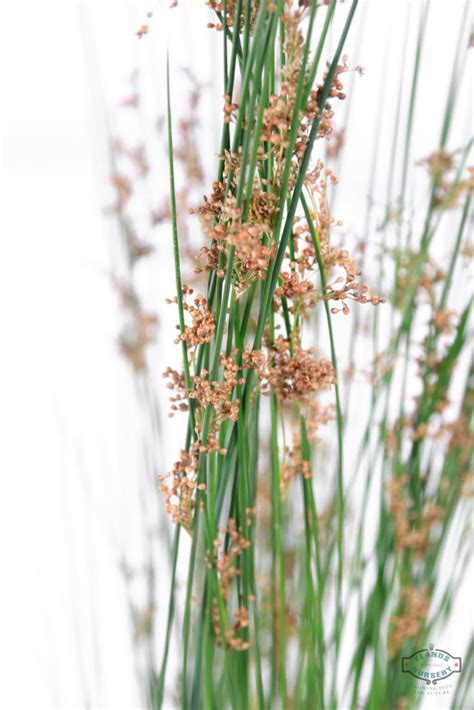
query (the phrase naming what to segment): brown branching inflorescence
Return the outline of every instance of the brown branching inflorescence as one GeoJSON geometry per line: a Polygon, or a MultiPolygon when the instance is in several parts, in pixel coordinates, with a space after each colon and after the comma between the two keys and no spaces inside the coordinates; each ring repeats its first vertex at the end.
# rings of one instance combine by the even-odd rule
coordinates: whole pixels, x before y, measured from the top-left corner
{"type": "Polygon", "coordinates": [[[398,478],[393,478],[390,487],[390,508],[395,527],[396,544],[398,551],[411,550],[416,556],[420,557],[425,555],[430,544],[434,544],[433,533],[433,528],[443,517],[443,510],[437,503],[427,503],[419,515],[414,511],[412,502],[407,494],[407,487],[408,477],[405,475],[398,478]]]}
{"type": "Polygon", "coordinates": [[[416,642],[420,640],[419,636],[429,611],[429,607],[430,601],[426,587],[419,588],[411,587],[403,587],[400,592],[401,602],[401,608],[397,613],[393,614],[390,620],[391,628],[389,639],[388,650],[389,657],[392,659],[408,640],[416,642]]]}

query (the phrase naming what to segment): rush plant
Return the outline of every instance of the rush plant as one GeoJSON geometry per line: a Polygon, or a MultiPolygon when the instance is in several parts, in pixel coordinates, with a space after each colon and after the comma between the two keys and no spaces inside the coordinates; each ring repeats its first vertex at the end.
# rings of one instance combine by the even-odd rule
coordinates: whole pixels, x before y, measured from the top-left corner
{"type": "MultiPolygon", "coordinates": [[[[337,3],[312,0],[209,0],[222,41],[223,119],[215,179],[201,204],[192,210],[205,238],[194,268],[202,293],[183,281],[180,202],[176,187],[172,84],[167,66],[166,114],[171,228],[178,316],[178,337],[183,364],[164,373],[171,393],[171,415],[187,419],[184,441],[171,471],[157,476],[164,503],[174,525],[168,610],[160,640],[161,662],[149,671],[149,705],[154,708],[310,708],[316,710],[416,708],[419,702],[412,676],[401,672],[401,659],[424,647],[449,615],[465,569],[469,468],[469,419],[474,393],[467,353],[470,297],[452,293],[470,247],[466,238],[471,206],[472,172],[465,172],[471,143],[451,148],[451,133],[468,45],[463,18],[437,146],[415,168],[412,141],[429,5],[421,7],[414,57],[404,55],[391,153],[391,165],[399,160],[401,177],[377,175],[381,136],[374,137],[370,191],[360,254],[351,253],[330,208],[338,189],[337,169],[344,157],[344,133],[335,129],[335,119],[361,66],[352,66],[344,48],[357,10],[357,0],[344,5],[341,35],[335,38],[333,23],[337,3]],[[370,353],[370,369],[363,392],[364,408],[354,401],[353,380],[361,350],[370,353]],[[425,199],[410,203],[409,176],[414,169],[426,172],[425,199]],[[177,589],[183,535],[190,538],[184,596],[177,589]],[[448,580],[439,572],[448,539],[457,556],[448,580]],[[376,175],[387,183],[382,215],[377,213],[373,197],[376,175]],[[438,264],[439,242],[447,227],[450,238],[444,245],[445,263],[438,264]],[[349,338],[337,337],[335,323],[345,319],[349,338]],[[169,661],[173,635],[180,651],[169,661]],[[178,600],[183,614],[175,625],[178,600]]],[[[465,708],[467,669],[458,681],[452,707],[465,708]]],[[[344,131],[350,131],[350,108],[346,108],[344,131]]],[[[464,661],[472,666],[472,646],[464,661]]]]}

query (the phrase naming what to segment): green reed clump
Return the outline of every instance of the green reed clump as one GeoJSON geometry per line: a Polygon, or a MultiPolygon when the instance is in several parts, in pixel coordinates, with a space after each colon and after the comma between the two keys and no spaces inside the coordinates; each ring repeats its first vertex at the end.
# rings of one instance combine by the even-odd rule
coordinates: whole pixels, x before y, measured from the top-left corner
{"type": "MultiPolygon", "coordinates": [[[[419,702],[411,676],[400,672],[400,660],[428,642],[428,636],[448,616],[464,567],[455,565],[447,583],[440,573],[440,558],[455,523],[461,526],[459,561],[465,553],[466,492],[469,475],[469,412],[473,396],[471,372],[459,386],[465,367],[470,299],[460,309],[451,307],[453,284],[465,251],[473,179],[464,175],[470,144],[455,152],[447,148],[467,46],[462,28],[443,118],[439,146],[421,162],[427,170],[428,197],[415,216],[407,208],[414,125],[428,10],[423,6],[409,87],[400,84],[391,165],[400,156],[400,185],[389,174],[383,219],[378,231],[381,247],[369,288],[356,259],[333,234],[338,228],[329,208],[338,180],[330,160],[335,118],[349,72],[359,71],[342,52],[358,3],[351,2],[332,57],[324,63],[337,0],[321,5],[311,0],[267,2],[226,0],[208,3],[218,18],[211,24],[222,31],[224,96],[221,142],[216,178],[202,204],[192,210],[207,240],[198,256],[197,272],[208,279],[202,295],[182,281],[181,262],[184,249],[179,200],[175,185],[172,101],[168,66],[167,117],[171,225],[182,366],[165,372],[171,395],[171,415],[188,417],[185,442],[170,473],[158,477],[166,508],[175,525],[169,605],[160,668],[153,672],[151,707],[216,708],[415,708],[419,702]],[[342,365],[356,368],[359,347],[372,351],[372,369],[367,386],[362,437],[355,442],[351,430],[352,384],[342,365]],[[183,534],[191,537],[182,623],[178,631],[179,667],[167,669],[176,605],[180,541],[183,534]],[[454,214],[458,222],[444,269],[436,263],[434,246],[440,230],[454,214]],[[336,337],[333,320],[350,316],[349,358],[336,337]],[[329,425],[333,456],[325,456],[318,436],[329,425]],[[460,405],[452,416],[445,416],[455,386],[460,405]],[[390,321],[390,334],[383,340],[381,318],[390,321]],[[369,345],[363,331],[363,317],[368,325],[369,345]],[[404,110],[404,131],[397,131],[404,110]]],[[[372,224],[379,137],[374,145],[365,239],[372,224]]],[[[342,133],[332,145],[333,157],[344,151],[342,133]]],[[[456,690],[455,703],[467,693],[462,681],[456,690]]],[[[370,257],[360,259],[369,271],[370,257]]]]}

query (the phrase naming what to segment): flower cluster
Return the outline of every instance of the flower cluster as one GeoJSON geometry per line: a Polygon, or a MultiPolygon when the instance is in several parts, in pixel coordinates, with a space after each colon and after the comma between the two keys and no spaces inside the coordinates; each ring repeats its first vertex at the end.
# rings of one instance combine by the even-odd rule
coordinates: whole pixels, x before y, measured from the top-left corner
{"type": "MultiPolygon", "coordinates": [[[[223,541],[219,539],[214,540],[214,550],[215,566],[218,574],[220,591],[225,602],[229,602],[231,594],[231,586],[233,581],[240,573],[238,561],[244,551],[249,548],[251,543],[242,535],[242,529],[233,518],[230,518],[227,526],[219,531],[228,538],[228,546],[223,550],[223,541]]],[[[248,626],[248,612],[245,606],[239,607],[234,613],[235,623],[222,633],[221,623],[216,599],[213,599],[213,623],[218,645],[222,645],[222,637],[224,637],[225,643],[228,648],[237,651],[247,650],[251,645],[237,634],[248,626]]],[[[255,509],[247,510],[248,519],[256,513],[255,509]]],[[[207,555],[208,562],[210,566],[210,555],[207,555]]]]}
{"type": "Polygon", "coordinates": [[[220,363],[223,369],[223,382],[210,379],[208,370],[202,369],[199,375],[193,376],[191,392],[186,391],[184,375],[169,367],[163,372],[163,377],[168,380],[167,388],[174,391],[171,399],[171,417],[177,410],[186,411],[188,407],[186,403],[187,398],[195,401],[198,406],[204,408],[211,406],[214,412],[214,431],[217,431],[221,423],[227,419],[237,421],[239,409],[239,399],[232,399],[233,390],[239,385],[244,384],[245,380],[239,376],[239,366],[235,361],[235,353],[228,358],[221,354],[220,363]]]}
{"type": "MultiPolygon", "coordinates": [[[[228,27],[233,27],[237,3],[236,0],[227,0],[227,4],[220,0],[206,0],[206,4],[217,14],[222,17],[225,10],[226,16],[226,23],[228,27]]],[[[256,18],[260,3],[260,0],[255,0],[250,5],[250,28],[254,27],[256,18]]],[[[218,31],[222,31],[223,27],[221,21],[217,22],[209,22],[207,26],[211,29],[215,29],[218,31]]],[[[239,21],[239,29],[243,27],[246,20],[245,15],[244,3],[242,3],[242,9],[239,21]]]]}
{"type": "Polygon", "coordinates": [[[154,341],[158,322],[156,314],[143,309],[131,286],[113,277],[112,282],[120,297],[121,306],[127,316],[118,338],[119,350],[132,366],[134,371],[138,373],[146,370],[146,347],[154,341]]]}
{"type": "Polygon", "coordinates": [[[179,460],[174,464],[170,474],[157,476],[157,478],[160,483],[160,491],[164,494],[166,512],[170,514],[174,522],[181,525],[190,532],[192,525],[192,516],[195,503],[195,495],[197,487],[196,473],[199,456],[198,450],[193,446],[189,452],[181,450],[179,460]],[[170,479],[167,484],[166,479],[170,479]]]}
{"type": "Polygon", "coordinates": [[[326,359],[315,360],[312,356],[314,352],[314,348],[297,350],[291,355],[289,342],[280,336],[276,341],[273,357],[266,375],[269,383],[274,391],[281,400],[297,400],[302,403],[308,403],[310,394],[331,386],[336,383],[334,369],[331,362],[326,359]]]}
{"type": "Polygon", "coordinates": [[[426,587],[417,588],[409,586],[400,589],[401,609],[398,613],[392,615],[390,620],[391,626],[388,649],[389,657],[392,658],[403,648],[404,643],[408,640],[416,640],[422,629],[425,620],[428,615],[430,602],[428,592],[426,587]]]}
{"type": "Polygon", "coordinates": [[[457,206],[461,197],[465,194],[468,194],[474,188],[474,167],[468,167],[466,176],[459,180],[453,179],[450,174],[454,172],[456,168],[456,155],[461,152],[457,150],[450,152],[443,148],[440,148],[419,161],[417,164],[425,167],[434,184],[435,190],[435,202],[437,207],[442,208],[450,209],[457,206]]]}
{"type": "Polygon", "coordinates": [[[185,341],[189,346],[194,347],[211,341],[215,330],[215,320],[214,316],[209,309],[206,298],[201,295],[197,295],[193,301],[193,305],[188,304],[185,296],[193,294],[193,289],[186,285],[183,285],[182,290],[184,298],[183,303],[183,308],[190,315],[193,324],[186,326],[185,331],[175,342],[185,341]]]}
{"type": "Polygon", "coordinates": [[[143,144],[139,144],[133,147],[126,146],[121,139],[117,138],[112,141],[112,148],[116,156],[126,157],[134,167],[140,177],[146,177],[148,174],[150,169],[144,145],[143,144]]]}
{"type": "Polygon", "coordinates": [[[419,557],[425,554],[432,540],[432,531],[434,526],[443,517],[443,509],[435,503],[427,503],[419,516],[415,516],[410,510],[410,502],[407,498],[405,488],[409,477],[405,475],[397,478],[393,476],[390,487],[390,508],[395,527],[396,542],[398,551],[411,550],[419,557]]]}
{"type": "MultiPolygon", "coordinates": [[[[235,196],[225,194],[225,182],[215,182],[211,194],[198,209],[193,211],[199,213],[203,232],[209,237],[211,244],[202,248],[200,252],[200,260],[202,265],[195,270],[216,271],[219,277],[223,277],[224,271],[222,267],[231,246],[235,249],[234,278],[234,286],[240,294],[256,279],[264,279],[271,259],[276,256],[276,248],[273,242],[272,231],[273,220],[278,208],[275,194],[255,186],[250,197],[247,219],[242,220],[242,210],[236,204],[235,196]]],[[[239,174],[240,157],[226,152],[224,175],[233,175],[236,181],[239,174]]]]}
{"type": "Polygon", "coordinates": [[[184,374],[183,371],[179,372],[170,367],[167,367],[163,374],[163,378],[168,380],[166,387],[173,391],[173,395],[168,399],[171,403],[171,411],[168,416],[172,418],[175,412],[180,411],[188,411],[188,406],[186,402],[188,396],[186,391],[184,374]]]}
{"type": "Polygon", "coordinates": [[[235,387],[240,384],[244,384],[245,380],[238,376],[239,367],[234,361],[233,357],[226,357],[222,355],[220,362],[223,368],[223,382],[216,381],[208,379],[208,373],[205,369],[201,371],[201,375],[196,375],[194,379],[194,387],[190,394],[190,398],[197,400],[202,407],[212,406],[215,410],[216,418],[219,422],[229,419],[236,421],[238,417],[239,407],[239,399],[230,400],[230,398],[235,387]]]}
{"type": "MultiPolygon", "coordinates": [[[[315,296],[316,292],[313,282],[307,279],[303,278],[295,271],[289,272],[283,271],[280,273],[281,285],[275,289],[275,297],[278,305],[278,298],[283,296],[288,300],[299,302],[307,299],[309,306],[315,306],[317,300],[315,296]]],[[[294,311],[294,306],[291,307],[294,311]]]]}
{"type": "Polygon", "coordinates": [[[230,94],[224,94],[224,109],[223,107],[224,114],[224,123],[231,123],[234,118],[235,118],[235,114],[239,106],[238,103],[232,102],[230,94]]]}
{"type": "Polygon", "coordinates": [[[281,484],[283,491],[287,488],[292,479],[297,475],[301,475],[305,478],[310,479],[312,475],[311,468],[311,462],[303,459],[301,455],[301,438],[299,433],[295,432],[292,437],[292,446],[285,449],[285,456],[282,463],[281,470],[281,484]]]}
{"type": "Polygon", "coordinates": [[[331,361],[324,359],[317,360],[313,358],[314,348],[304,350],[298,347],[293,353],[289,341],[280,335],[272,346],[267,357],[263,353],[249,350],[245,352],[243,360],[246,367],[252,367],[256,370],[262,385],[262,391],[267,393],[269,385],[281,401],[296,400],[303,404],[308,404],[311,394],[335,384],[335,374],[331,361]]]}

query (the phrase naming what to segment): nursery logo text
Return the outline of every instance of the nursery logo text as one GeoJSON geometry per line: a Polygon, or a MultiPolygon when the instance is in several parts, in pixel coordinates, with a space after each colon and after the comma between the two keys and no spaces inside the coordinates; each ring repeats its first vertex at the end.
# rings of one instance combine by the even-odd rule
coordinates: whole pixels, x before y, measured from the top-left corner
{"type": "Polygon", "coordinates": [[[423,681],[428,685],[435,685],[439,682],[445,680],[455,673],[460,673],[462,664],[462,658],[452,656],[449,652],[436,648],[434,644],[429,644],[429,648],[420,650],[408,657],[402,657],[402,672],[409,673],[416,678],[423,681]]]}

